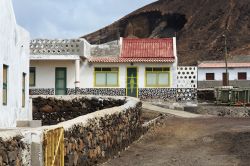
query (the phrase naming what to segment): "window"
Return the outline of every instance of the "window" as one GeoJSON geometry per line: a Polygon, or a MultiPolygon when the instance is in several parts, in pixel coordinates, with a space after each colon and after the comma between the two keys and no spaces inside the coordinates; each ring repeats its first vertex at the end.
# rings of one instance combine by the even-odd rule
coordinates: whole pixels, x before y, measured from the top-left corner
{"type": "Polygon", "coordinates": [[[146,70],[146,86],[149,87],[165,87],[170,85],[170,69],[167,67],[157,67],[151,68],[153,67],[147,67],[146,70]]]}
{"type": "Polygon", "coordinates": [[[206,73],[206,80],[214,80],[214,73],[206,73]]]}
{"type": "Polygon", "coordinates": [[[247,73],[245,72],[238,72],[238,80],[247,80],[247,73]]]}
{"type": "Polygon", "coordinates": [[[114,68],[95,68],[95,86],[104,87],[114,86],[118,86],[118,77],[119,69],[116,67],[112,67],[114,68]]]}
{"type": "Polygon", "coordinates": [[[35,86],[36,82],[36,68],[34,67],[30,67],[30,75],[29,82],[29,86],[35,86]]]}
{"type": "Polygon", "coordinates": [[[7,105],[7,101],[8,91],[8,66],[7,65],[3,65],[3,105],[7,105]]]}
{"type": "Polygon", "coordinates": [[[25,107],[25,96],[26,98],[25,94],[25,90],[26,88],[25,87],[26,83],[25,78],[26,80],[26,73],[23,73],[22,80],[22,107],[25,107]]]}

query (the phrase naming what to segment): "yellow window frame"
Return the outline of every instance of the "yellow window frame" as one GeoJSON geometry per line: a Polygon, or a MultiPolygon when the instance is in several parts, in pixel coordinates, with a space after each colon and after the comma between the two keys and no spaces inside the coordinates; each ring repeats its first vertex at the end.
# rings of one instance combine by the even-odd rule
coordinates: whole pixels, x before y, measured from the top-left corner
{"type": "Polygon", "coordinates": [[[157,88],[162,87],[170,87],[171,82],[170,77],[171,79],[171,74],[170,67],[149,67],[145,67],[145,87],[157,88]],[[156,74],[156,84],[152,85],[148,85],[147,82],[147,78],[148,80],[147,75],[148,73],[152,73],[156,74]],[[162,84],[159,84],[159,74],[161,74],[162,73],[167,73],[168,75],[168,83],[166,85],[162,84]],[[159,69],[161,68],[161,71],[153,71],[154,68],[155,70],[155,68],[159,69]],[[152,71],[148,71],[147,72],[147,68],[152,68],[152,70],[152,71]],[[163,68],[168,68],[168,71],[164,71],[163,68]]]}
{"type": "Polygon", "coordinates": [[[119,87],[119,67],[94,67],[94,87],[119,87]],[[116,73],[117,75],[117,80],[116,84],[112,85],[107,85],[107,74],[109,73],[116,73]],[[96,74],[97,74],[100,73],[105,73],[106,75],[105,80],[106,78],[106,84],[102,85],[97,85],[96,82],[96,74]],[[115,68],[117,68],[117,71],[111,71],[113,70],[109,71],[103,71],[102,72],[103,68],[112,68],[110,69],[115,68]],[[96,71],[96,68],[100,68],[102,70],[100,71],[96,71]]]}

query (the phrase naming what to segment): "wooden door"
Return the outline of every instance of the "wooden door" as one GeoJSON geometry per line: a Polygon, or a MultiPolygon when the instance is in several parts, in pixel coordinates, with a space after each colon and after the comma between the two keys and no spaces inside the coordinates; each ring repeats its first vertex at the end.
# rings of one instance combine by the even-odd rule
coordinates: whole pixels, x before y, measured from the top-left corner
{"type": "Polygon", "coordinates": [[[223,77],[222,75],[223,79],[223,86],[228,86],[228,84],[229,72],[227,76],[227,73],[223,73],[223,77]]]}
{"type": "Polygon", "coordinates": [[[128,67],[127,70],[127,82],[126,80],[127,84],[126,93],[127,96],[136,97],[138,96],[138,87],[137,82],[138,78],[137,73],[137,68],[135,67],[128,67]]]}
{"type": "Polygon", "coordinates": [[[58,95],[66,95],[67,81],[67,69],[65,68],[56,68],[55,75],[55,94],[58,95]]]}

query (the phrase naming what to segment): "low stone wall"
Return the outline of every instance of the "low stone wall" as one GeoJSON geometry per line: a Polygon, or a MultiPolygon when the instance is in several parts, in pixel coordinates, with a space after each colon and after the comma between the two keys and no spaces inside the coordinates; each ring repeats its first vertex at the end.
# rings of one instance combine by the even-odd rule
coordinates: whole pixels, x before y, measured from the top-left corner
{"type": "Polygon", "coordinates": [[[18,131],[1,131],[0,134],[0,166],[23,166],[30,165],[30,147],[24,140],[23,142],[23,137],[21,133],[18,131]]]}
{"type": "Polygon", "coordinates": [[[63,122],[56,124],[58,125],[45,126],[29,129],[19,129],[16,131],[0,131],[0,166],[9,165],[31,165],[42,166],[44,159],[44,149],[47,144],[44,140],[44,135],[47,131],[62,127],[64,130],[64,152],[65,166],[77,166],[94,165],[105,161],[117,155],[134,141],[138,139],[146,130],[142,125],[141,114],[142,104],[139,99],[127,97],[107,97],[85,96],[49,96],[37,97],[33,96],[33,100],[39,105],[48,105],[57,103],[63,103],[62,108],[67,104],[77,103],[86,106],[87,101],[92,105],[87,106],[94,110],[103,109],[63,122]],[[101,109],[106,107],[110,107],[113,106],[112,108],[101,109]]]}
{"type": "Polygon", "coordinates": [[[125,99],[119,99],[100,97],[88,97],[84,96],[80,97],[65,96],[64,98],[52,96],[45,96],[41,97],[33,96],[32,102],[33,104],[33,119],[36,120],[42,120],[42,125],[52,125],[78,117],[84,115],[100,110],[117,106],[121,106],[125,103],[125,99]]]}
{"type": "Polygon", "coordinates": [[[142,105],[140,101],[134,98],[116,97],[115,100],[125,101],[123,105],[118,107],[114,107],[94,112],[87,115],[76,118],[66,122],[59,123],[57,126],[59,127],[63,127],[65,131],[65,165],[70,166],[77,165],[81,166],[88,165],[94,165],[98,163],[102,162],[116,155],[130,145],[134,141],[140,137],[144,131],[142,127],[141,114],[142,105]]]}

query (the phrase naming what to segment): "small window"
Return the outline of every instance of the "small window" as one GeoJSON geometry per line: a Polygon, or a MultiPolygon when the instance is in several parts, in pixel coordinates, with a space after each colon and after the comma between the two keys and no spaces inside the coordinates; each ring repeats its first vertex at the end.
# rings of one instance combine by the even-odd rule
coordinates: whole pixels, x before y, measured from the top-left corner
{"type": "Polygon", "coordinates": [[[238,80],[247,80],[247,73],[245,72],[238,72],[238,80]]]}
{"type": "Polygon", "coordinates": [[[25,107],[25,97],[26,99],[25,91],[26,87],[25,89],[26,83],[26,79],[25,81],[26,77],[26,73],[23,73],[22,80],[22,107],[25,107]]]}
{"type": "Polygon", "coordinates": [[[35,86],[36,82],[36,68],[34,67],[30,67],[30,72],[29,85],[29,86],[33,87],[31,86],[35,86]]]}
{"type": "Polygon", "coordinates": [[[3,105],[7,105],[7,101],[8,91],[8,66],[7,65],[3,65],[3,105]]]}
{"type": "Polygon", "coordinates": [[[214,80],[214,73],[206,73],[206,80],[214,80]]]}
{"type": "Polygon", "coordinates": [[[111,87],[118,86],[118,78],[119,68],[115,67],[111,68],[95,68],[95,86],[100,87],[111,87]]]}

